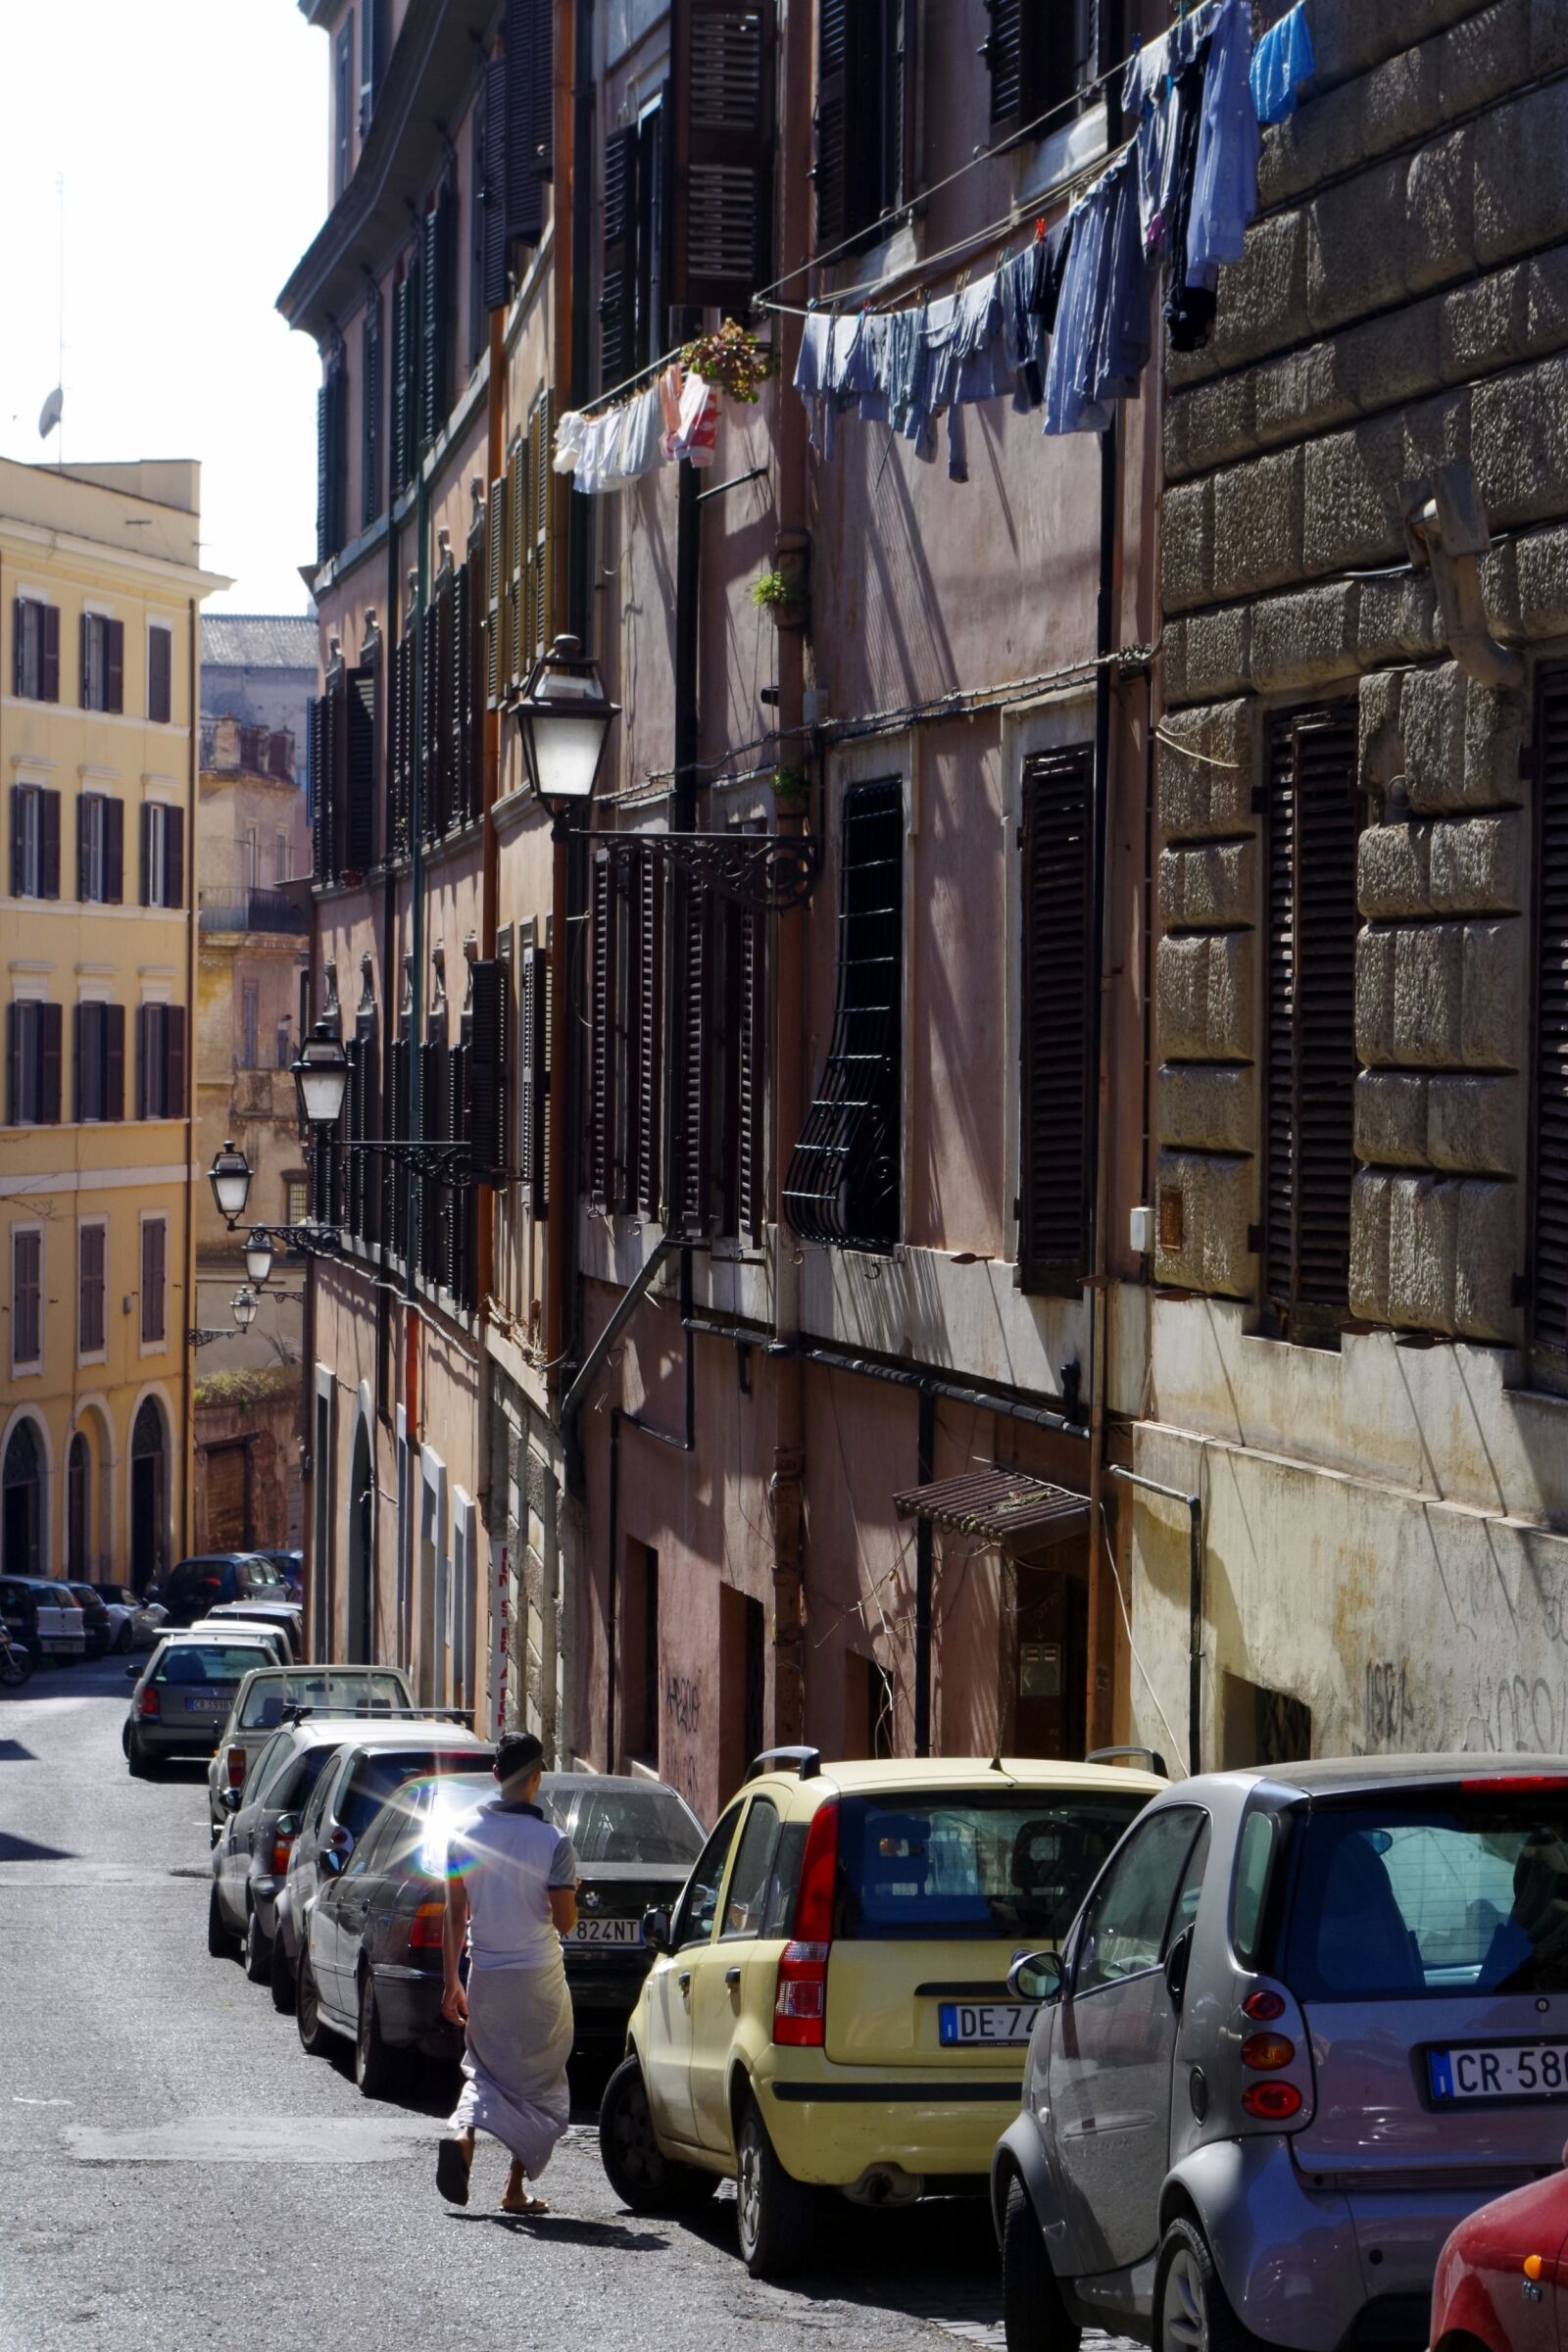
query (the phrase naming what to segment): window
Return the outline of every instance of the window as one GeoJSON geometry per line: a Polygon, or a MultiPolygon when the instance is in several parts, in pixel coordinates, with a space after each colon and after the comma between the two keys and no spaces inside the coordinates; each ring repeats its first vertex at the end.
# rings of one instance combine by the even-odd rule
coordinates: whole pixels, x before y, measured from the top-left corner
{"type": "Polygon", "coordinates": [[[35,1000],[14,1001],[7,1008],[7,1114],[9,1124],[20,1127],[58,1124],[62,1117],[62,1068],[63,1007],[35,1000]]]}
{"type": "Polygon", "coordinates": [[[365,306],[361,330],[361,425],[362,529],[368,529],[381,516],[383,498],[383,431],[384,390],[382,358],[383,342],[382,327],[383,308],[379,287],[371,288],[365,306]]]}
{"type": "Polygon", "coordinates": [[[163,1344],[166,1336],[166,1265],[167,1220],[161,1216],[143,1217],[141,1228],[141,1280],[140,1293],[141,1312],[140,1331],[142,1346],[163,1344]]]}
{"type": "MultiPolygon", "coordinates": [[[[989,35],[981,50],[990,77],[990,122],[993,139],[1024,132],[1047,111],[1061,109],[1082,89],[1087,104],[1095,80],[1106,61],[1100,55],[1098,22],[1102,13],[1091,0],[986,0],[990,21],[989,35]]],[[[1058,113],[1052,123],[1039,125],[1042,135],[1062,119],[1058,113]]]]}
{"type": "Polygon", "coordinates": [[[456,310],[455,233],[457,206],[450,180],[444,182],[421,221],[420,306],[418,316],[419,364],[416,413],[418,452],[428,449],[443,430],[452,402],[452,377],[456,310]]]}
{"type": "Polygon", "coordinates": [[[720,1588],[719,1632],[719,1700],[718,1754],[721,1786],[743,1786],[751,1765],[765,1744],[766,1615],[761,1602],[726,1584],[720,1588]]]}
{"type": "Polygon", "coordinates": [[[657,1549],[628,1539],[620,1601],[623,1755],[657,1765],[660,1749],[659,1563],[657,1549]]]}
{"type": "Polygon", "coordinates": [[[242,984],[242,1032],[241,1066],[250,1071],[258,1067],[259,996],[257,983],[245,980],[242,984]]]}
{"type": "Polygon", "coordinates": [[[756,1938],[761,1932],[767,1894],[780,1837],[780,1817],[771,1801],[761,1796],[753,1801],[739,1842],[729,1882],[719,1940],[756,1938]]]}
{"type": "Polygon", "coordinates": [[[80,1430],[72,1437],[68,1457],[67,1533],[68,1543],[68,1568],[72,1576],[86,1579],[89,1567],[90,1455],[86,1437],[80,1430]]]}
{"type": "Polygon", "coordinates": [[[185,1072],[186,1015],[184,1006],[146,1003],[138,1010],[137,1118],[181,1118],[185,1111],[185,1072]]]}
{"type": "Polygon", "coordinates": [[[290,871],[291,862],[289,837],[285,832],[277,832],[274,837],[274,881],[279,886],[291,878],[290,871]]]}
{"type": "Polygon", "coordinates": [[[1263,1298],[1283,1337],[1319,1344],[1336,1334],[1348,1300],[1356,1054],[1354,1040],[1354,956],[1359,921],[1356,877],[1359,804],[1356,799],[1357,728],[1355,706],[1343,705],[1276,716],[1268,743],[1263,1209],[1263,1298]]]}
{"type": "Polygon", "coordinates": [[[1020,838],[1022,923],[1019,1255],[1022,1286],[1026,1292],[1077,1295],[1087,1271],[1094,1075],[1091,1064],[1093,988],[1091,898],[1092,749],[1086,745],[1038,755],[1025,761],[1020,838]]]}
{"type": "MultiPolygon", "coordinates": [[[[819,255],[884,223],[884,218],[907,203],[914,192],[912,77],[914,0],[819,0],[815,126],[815,246],[819,255]]],[[[1020,0],[1020,5],[1038,7],[1041,0],[1020,0]]]]}
{"type": "Polygon", "coordinates": [[[723,1817],[703,1849],[679,1902],[672,1925],[672,1943],[677,1949],[696,1941],[707,1941],[711,1937],[725,1867],[744,1806],[736,1802],[723,1817]]]}
{"type": "Polygon", "coordinates": [[[1249,1970],[1257,1964],[1261,1924],[1270,1869],[1278,1838],[1279,1823],[1276,1815],[1255,1808],[1246,1819],[1239,1841],[1232,1900],[1232,1942],[1239,1963],[1249,1970]]]}
{"type": "Polygon", "coordinates": [[[60,895],[60,821],[61,796],[57,790],[30,784],[13,784],[11,796],[12,825],[11,891],[15,897],[57,900],[60,895]]]}
{"type": "Polygon", "coordinates": [[[323,355],[323,377],[318,395],[317,562],[322,565],[341,550],[347,538],[346,510],[348,380],[341,342],[334,342],[323,355]]]}
{"type": "Polygon", "coordinates": [[[59,609],[36,600],[20,597],[14,600],[14,686],[18,698],[59,703],[59,609]]]}
{"type": "Polygon", "coordinates": [[[635,123],[611,133],[607,139],[604,173],[602,289],[599,309],[601,332],[601,389],[612,388],[656,357],[664,345],[663,314],[664,188],[662,109],[656,102],[635,123]]]}
{"type": "Polygon", "coordinates": [[[361,0],[361,68],[359,105],[359,128],[362,141],[369,128],[385,69],[390,0],[361,0]]]}
{"type": "Polygon", "coordinates": [[[105,1308],[107,1225],[101,1221],[80,1224],[78,1228],[78,1353],[83,1357],[101,1352],[106,1345],[106,1323],[105,1308]]]}
{"type": "Polygon", "coordinates": [[[123,898],[123,803],[101,793],[82,793],[77,801],[77,898],[83,903],[120,904],[123,898]]]}
{"type": "Polygon", "coordinates": [[[84,1123],[118,1121],[124,1117],[124,1048],[125,1020],[124,1007],[101,1002],[83,1002],[75,1007],[75,1118],[84,1123]]]}
{"type": "Polygon", "coordinates": [[[663,346],[668,306],[744,317],[751,290],[774,276],[771,203],[774,173],[772,74],[774,16],[771,0],[696,0],[673,14],[668,111],[654,122],[659,147],[641,160],[660,197],[668,188],[670,220],[658,225],[649,242],[655,354],[663,346]],[[667,289],[658,285],[661,258],[667,252],[667,289]]]}
{"type": "Polygon", "coordinates": [[[1274,1766],[1310,1759],[1312,1752],[1312,1720],[1310,1707],[1289,1694],[1226,1672],[1221,1679],[1221,1746],[1223,1770],[1240,1769],[1255,1765],[1274,1766]]]}
{"type": "Polygon", "coordinates": [[[837,1008],[827,1060],[788,1169],[784,1190],[785,1214],[801,1239],[881,1251],[896,1245],[901,1230],[904,822],[902,781],[895,777],[852,787],[845,795],[841,837],[837,1008]]]}
{"type": "Polygon", "coordinates": [[[244,855],[245,886],[248,891],[255,891],[259,885],[259,845],[257,828],[252,826],[247,829],[244,841],[244,855]]]}
{"type": "Polygon", "coordinates": [[[275,1067],[281,1071],[289,1070],[292,1064],[293,1053],[289,1020],[286,1015],[277,1023],[275,1035],[275,1067]]]}
{"type": "Polygon", "coordinates": [[[1175,1928],[1178,1898],[1188,1882],[1188,1861],[1200,1827],[1206,1828],[1206,1817],[1185,1806],[1157,1813],[1130,1837],[1099,1886],[1079,1931],[1073,1992],[1077,1998],[1158,1966],[1175,1928]]]}
{"type": "Polygon", "coordinates": [[[147,716],[152,723],[169,723],[172,716],[172,631],[168,627],[160,624],[149,624],[147,636],[148,684],[147,695],[147,716]]]}
{"type": "Polygon", "coordinates": [[[905,1798],[845,1797],[840,1804],[838,1934],[863,1940],[926,1939],[978,1940],[1009,1935],[1043,1940],[1064,1935],[1101,1865],[1143,1805],[1135,1790],[1125,1794],[1054,1799],[1048,1794],[1021,1792],[922,1791],[905,1798]]]}
{"type": "Polygon", "coordinates": [[[40,1572],[45,1558],[44,1461],[36,1425],[29,1419],[17,1423],[7,1445],[0,1479],[0,1535],[6,1566],[15,1572],[35,1577],[40,1572]]]}
{"type": "Polygon", "coordinates": [[[184,811],[171,803],[144,802],[141,808],[141,905],[152,907],[180,908],[184,902],[184,811]]]}
{"type": "Polygon", "coordinates": [[[121,712],[123,709],[123,623],[93,612],[83,612],[80,622],[80,646],[81,709],[105,712],[121,712]]]}
{"type": "Polygon", "coordinates": [[[348,186],[353,169],[354,71],[355,48],[353,9],[347,12],[338,33],[334,61],[333,123],[334,129],[334,199],[341,198],[348,186]]]}
{"type": "Polygon", "coordinates": [[[308,1213],[309,1203],[308,1179],[304,1173],[286,1175],[283,1180],[282,1221],[286,1226],[298,1227],[304,1224],[308,1213]]]}
{"type": "Polygon", "coordinates": [[[1537,1013],[1532,1166],[1532,1365],[1536,1376],[1554,1389],[1568,1386],[1568,893],[1563,886],[1568,874],[1568,666],[1540,672],[1536,715],[1536,768],[1539,796],[1536,975],[1537,1013]]]}
{"type": "Polygon", "coordinates": [[[41,1288],[43,1237],[39,1228],[13,1228],[11,1300],[12,1322],[12,1366],[14,1373],[42,1367],[41,1288]]]}

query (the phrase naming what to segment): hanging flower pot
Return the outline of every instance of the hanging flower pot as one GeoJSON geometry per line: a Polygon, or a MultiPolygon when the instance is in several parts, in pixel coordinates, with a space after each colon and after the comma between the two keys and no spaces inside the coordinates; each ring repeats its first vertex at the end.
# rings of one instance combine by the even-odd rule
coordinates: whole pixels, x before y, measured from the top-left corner
{"type": "Polygon", "coordinates": [[[760,384],[775,370],[776,355],[769,346],[762,345],[734,319],[726,319],[716,331],[700,336],[684,348],[681,356],[685,368],[733,402],[751,406],[759,400],[760,384]]]}
{"type": "Polygon", "coordinates": [[[773,567],[754,582],[751,593],[754,606],[768,614],[780,629],[805,629],[808,618],[808,601],[804,565],[791,563],[787,568],[773,567]]]}

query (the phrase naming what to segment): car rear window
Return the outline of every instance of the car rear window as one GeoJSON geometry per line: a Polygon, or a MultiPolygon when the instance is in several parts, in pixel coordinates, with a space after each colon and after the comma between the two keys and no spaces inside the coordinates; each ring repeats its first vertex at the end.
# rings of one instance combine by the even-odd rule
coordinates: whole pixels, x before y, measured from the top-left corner
{"type": "Polygon", "coordinates": [[[368,1715],[404,1708],[409,1704],[406,1691],[397,1678],[387,1673],[350,1674],[313,1669],[259,1683],[247,1693],[240,1729],[253,1730],[275,1728],[289,1703],[368,1715]]]}
{"type": "Polygon", "coordinates": [[[272,1789],[266,1792],[269,1802],[286,1811],[297,1811],[306,1804],[324,1767],[339,1751],[328,1743],[319,1743],[298,1754],[272,1789]]]}
{"type": "Polygon", "coordinates": [[[337,1808],[338,1818],[359,1841],[390,1794],[415,1778],[438,1778],[474,1772],[477,1759],[474,1750],[444,1752],[421,1747],[406,1750],[379,1751],[362,1757],[354,1767],[346,1791],[337,1808]]]}
{"type": "Polygon", "coordinates": [[[991,1795],[977,1792],[926,1793],[907,1799],[847,1797],[841,1800],[839,1850],[839,1934],[869,1940],[921,1937],[983,1938],[1016,1934],[1047,1941],[1063,1937],[1100,1867],[1148,1799],[1141,1791],[1039,1794],[1011,1790],[991,1795]]]}
{"type": "Polygon", "coordinates": [[[171,1648],[165,1652],[153,1674],[153,1682],[172,1686],[224,1683],[235,1684],[257,1665],[259,1652],[254,1645],[233,1646],[213,1642],[202,1642],[171,1648]]]}
{"type": "Polygon", "coordinates": [[[1463,1790],[1436,1797],[1419,1792],[1317,1810],[1303,1824],[1294,1873],[1284,1973],[1296,1995],[1306,2001],[1449,1995],[1466,1990],[1545,1994],[1568,1991],[1568,1778],[1544,1788],[1463,1790]]]}
{"type": "Polygon", "coordinates": [[[662,1788],[630,1787],[623,1791],[587,1790],[581,1797],[572,1840],[581,1861],[585,1863],[636,1863],[689,1865],[696,1860],[703,1846],[703,1832],[687,1808],[670,1792],[662,1788]]]}

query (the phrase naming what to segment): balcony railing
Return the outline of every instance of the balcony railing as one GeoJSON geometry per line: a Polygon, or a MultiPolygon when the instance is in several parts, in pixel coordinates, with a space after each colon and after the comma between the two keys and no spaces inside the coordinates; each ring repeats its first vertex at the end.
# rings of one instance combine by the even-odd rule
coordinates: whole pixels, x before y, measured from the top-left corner
{"type": "Polygon", "coordinates": [[[264,933],[304,935],[309,929],[309,913],[295,905],[287,894],[275,889],[257,888],[238,891],[220,898],[202,894],[199,911],[200,928],[204,932],[264,933]]]}

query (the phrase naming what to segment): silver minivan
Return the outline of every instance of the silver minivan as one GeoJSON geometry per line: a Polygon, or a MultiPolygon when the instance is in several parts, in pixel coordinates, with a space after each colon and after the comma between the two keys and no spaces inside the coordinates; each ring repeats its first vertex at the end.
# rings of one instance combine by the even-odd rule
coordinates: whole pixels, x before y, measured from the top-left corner
{"type": "Polygon", "coordinates": [[[1027,2053],[1022,2111],[994,2153],[992,2210],[1002,2243],[1007,2352],[1044,2352],[1086,2325],[1126,2331],[1165,2352],[1203,2352],[1251,2339],[1311,2352],[1350,2345],[1425,2345],[1435,2261],[1452,2226],[1485,2201],[1559,2167],[1568,2088],[1568,1758],[1447,1755],[1325,1761],[1193,1778],[1156,1798],[1128,1832],[1092,1888],[1061,1953],[1020,1954],[1008,1979],[1017,1998],[1041,2002],[1027,2053]]]}

